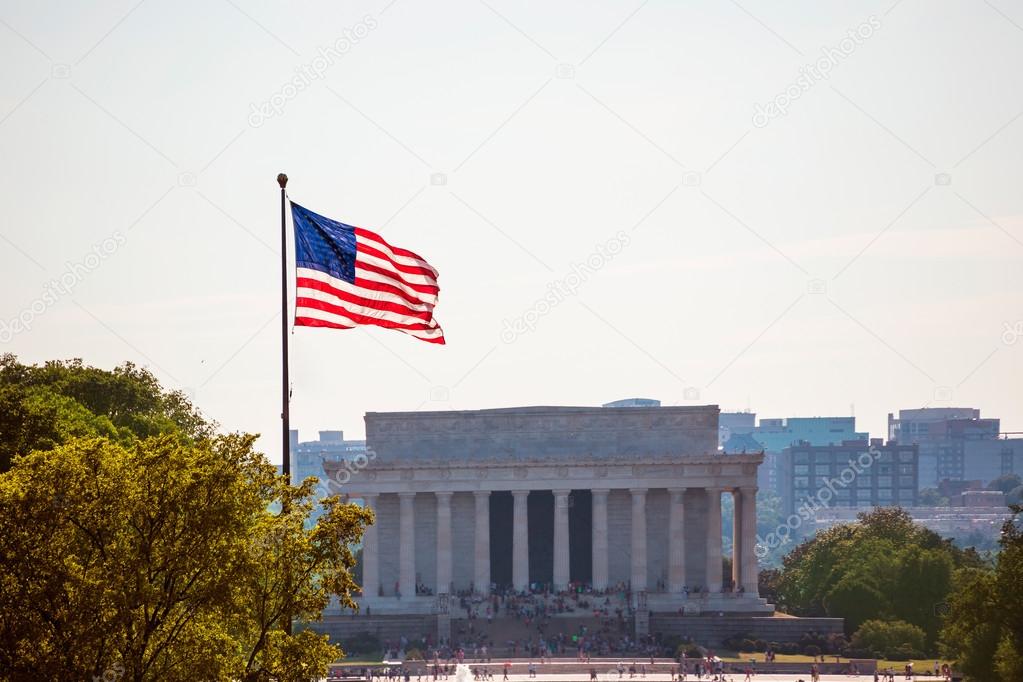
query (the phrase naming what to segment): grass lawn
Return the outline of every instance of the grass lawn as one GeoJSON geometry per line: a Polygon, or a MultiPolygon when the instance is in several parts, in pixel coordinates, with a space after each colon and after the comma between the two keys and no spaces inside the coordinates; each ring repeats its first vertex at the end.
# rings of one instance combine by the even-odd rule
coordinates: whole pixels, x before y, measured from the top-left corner
{"type": "Polygon", "coordinates": [[[331,665],[342,666],[362,666],[368,664],[381,664],[383,661],[379,654],[356,654],[354,655],[348,655],[341,661],[332,663],[331,665]]]}
{"type": "MultiPolygon", "coordinates": [[[[753,660],[757,662],[765,662],[765,653],[740,653],[728,651],[716,652],[714,653],[726,661],[746,661],[753,660]]],[[[814,663],[816,659],[810,655],[792,654],[776,654],[775,658],[776,662],[814,663]]],[[[930,658],[928,659],[918,659],[912,661],[915,671],[933,671],[934,660],[939,660],[939,666],[952,662],[939,658],[930,658]]],[[[903,670],[908,661],[890,661],[879,658],[878,663],[879,668],[893,667],[897,670],[903,670]]],[[[825,655],[825,662],[830,663],[836,662],[834,656],[825,655]]],[[[849,658],[842,657],[838,660],[843,663],[848,662],[849,658]]]]}

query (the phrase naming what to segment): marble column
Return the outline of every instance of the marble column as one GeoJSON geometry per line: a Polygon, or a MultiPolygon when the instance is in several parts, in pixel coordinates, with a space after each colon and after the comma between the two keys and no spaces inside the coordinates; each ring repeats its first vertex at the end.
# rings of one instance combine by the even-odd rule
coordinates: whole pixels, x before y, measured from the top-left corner
{"type": "Polygon", "coordinates": [[[570,573],[569,536],[569,500],[570,490],[554,490],[554,526],[553,549],[554,554],[553,567],[553,582],[555,590],[564,590],[568,588],[570,573]]]}
{"type": "Polygon", "coordinates": [[[743,500],[742,529],[742,546],[741,550],[742,564],[742,577],[741,581],[744,591],[747,595],[755,596],[759,595],[758,578],[758,563],[756,553],[756,501],[757,487],[746,487],[741,489],[743,500]]]}
{"type": "Polygon", "coordinates": [[[732,555],[732,577],[733,591],[738,591],[743,579],[743,525],[742,521],[743,515],[743,496],[740,489],[733,489],[731,493],[733,500],[733,520],[732,555]]]}
{"type": "Polygon", "coordinates": [[[403,598],[410,598],[415,596],[415,577],[414,506],[415,492],[403,492],[399,494],[400,504],[399,537],[399,589],[403,598]]]}
{"type": "Polygon", "coordinates": [[[685,488],[674,488],[668,490],[670,499],[669,518],[669,548],[668,555],[669,565],[668,588],[670,593],[681,593],[686,585],[686,563],[684,521],[684,510],[685,488]]]}
{"type": "MultiPolygon", "coordinates": [[[[365,527],[362,540],[363,564],[362,593],[364,597],[376,598],[379,594],[379,567],[378,532],[379,518],[377,517],[374,523],[365,527]]],[[[363,500],[365,508],[377,513],[377,494],[363,494],[363,500]]]]}
{"type": "Polygon", "coordinates": [[[609,489],[593,489],[591,493],[592,497],[592,585],[595,590],[602,590],[607,588],[608,584],[608,525],[607,506],[609,489]]]}
{"type": "Polygon", "coordinates": [[[722,585],[722,534],[721,511],[721,490],[717,488],[706,488],[707,499],[706,550],[706,573],[705,590],[714,593],[720,593],[722,585]]]}
{"type": "Polygon", "coordinates": [[[512,578],[514,590],[523,591],[528,588],[529,580],[528,520],[528,511],[527,502],[529,491],[513,491],[514,504],[513,511],[513,537],[512,578]]]}
{"type": "Polygon", "coordinates": [[[452,578],[452,543],[451,504],[452,492],[441,491],[435,492],[437,505],[437,528],[436,551],[437,564],[436,569],[436,594],[450,594],[452,578]]]}
{"type": "Polygon", "coordinates": [[[646,526],[646,488],[630,490],[632,502],[631,549],[631,588],[634,593],[647,589],[647,549],[646,526]]]}
{"type": "Polygon", "coordinates": [[[474,546],[474,589],[481,594],[488,594],[491,582],[490,547],[490,491],[475,491],[475,523],[474,546]]]}

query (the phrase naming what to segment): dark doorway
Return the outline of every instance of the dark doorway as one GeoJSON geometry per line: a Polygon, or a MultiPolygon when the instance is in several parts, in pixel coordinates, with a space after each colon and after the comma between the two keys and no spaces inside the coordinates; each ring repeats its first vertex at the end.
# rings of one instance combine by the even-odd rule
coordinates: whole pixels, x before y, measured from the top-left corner
{"type": "MultiPolygon", "coordinates": [[[[490,494],[490,547],[491,581],[499,587],[506,587],[512,585],[513,498],[510,491],[495,491],[490,494]]],[[[481,590],[481,585],[476,587],[481,590]]]]}
{"type": "Polygon", "coordinates": [[[554,513],[554,497],[552,491],[542,491],[532,490],[528,497],[529,566],[529,583],[540,583],[547,584],[553,582],[553,535],[554,513]]]}
{"type": "Polygon", "coordinates": [[[572,490],[569,499],[569,533],[570,581],[590,584],[592,580],[592,496],[590,490],[572,490]]]}

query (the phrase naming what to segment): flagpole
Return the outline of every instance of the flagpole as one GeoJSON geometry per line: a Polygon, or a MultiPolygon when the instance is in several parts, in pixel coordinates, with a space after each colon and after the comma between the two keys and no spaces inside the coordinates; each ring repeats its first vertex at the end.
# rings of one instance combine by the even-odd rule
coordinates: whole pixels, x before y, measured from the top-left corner
{"type": "MultiPolygon", "coordinates": [[[[280,187],[281,207],[281,303],[282,365],[282,471],[289,487],[291,483],[290,438],[290,413],[289,406],[290,400],[289,373],[288,332],[287,274],[286,186],[288,179],[287,174],[281,173],[276,177],[280,187]]],[[[284,618],[284,631],[291,636],[292,630],[291,614],[287,611],[284,618]]]]}
{"type": "Polygon", "coordinates": [[[287,250],[286,227],[286,187],[288,178],[286,174],[281,173],[276,177],[280,187],[281,207],[281,303],[282,365],[282,472],[287,478],[288,483],[291,484],[290,440],[289,379],[288,324],[287,285],[287,250]]]}

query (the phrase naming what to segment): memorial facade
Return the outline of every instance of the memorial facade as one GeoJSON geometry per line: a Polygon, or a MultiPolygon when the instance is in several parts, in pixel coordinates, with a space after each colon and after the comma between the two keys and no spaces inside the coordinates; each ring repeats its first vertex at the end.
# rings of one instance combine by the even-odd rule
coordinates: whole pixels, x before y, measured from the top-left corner
{"type": "Polygon", "coordinates": [[[325,462],[327,476],[349,498],[362,501],[376,512],[377,522],[366,530],[363,542],[363,593],[358,602],[376,613],[444,613],[449,595],[513,588],[521,591],[542,586],[559,591],[578,584],[597,590],[620,587],[630,591],[637,612],[689,612],[769,613],[774,609],[758,596],[756,544],[756,483],[761,454],[723,455],[717,453],[717,406],[691,407],[535,407],[464,411],[366,414],[368,458],[360,468],[325,462]],[[723,575],[722,499],[726,495],[733,497],[732,572],[723,575]]]}

